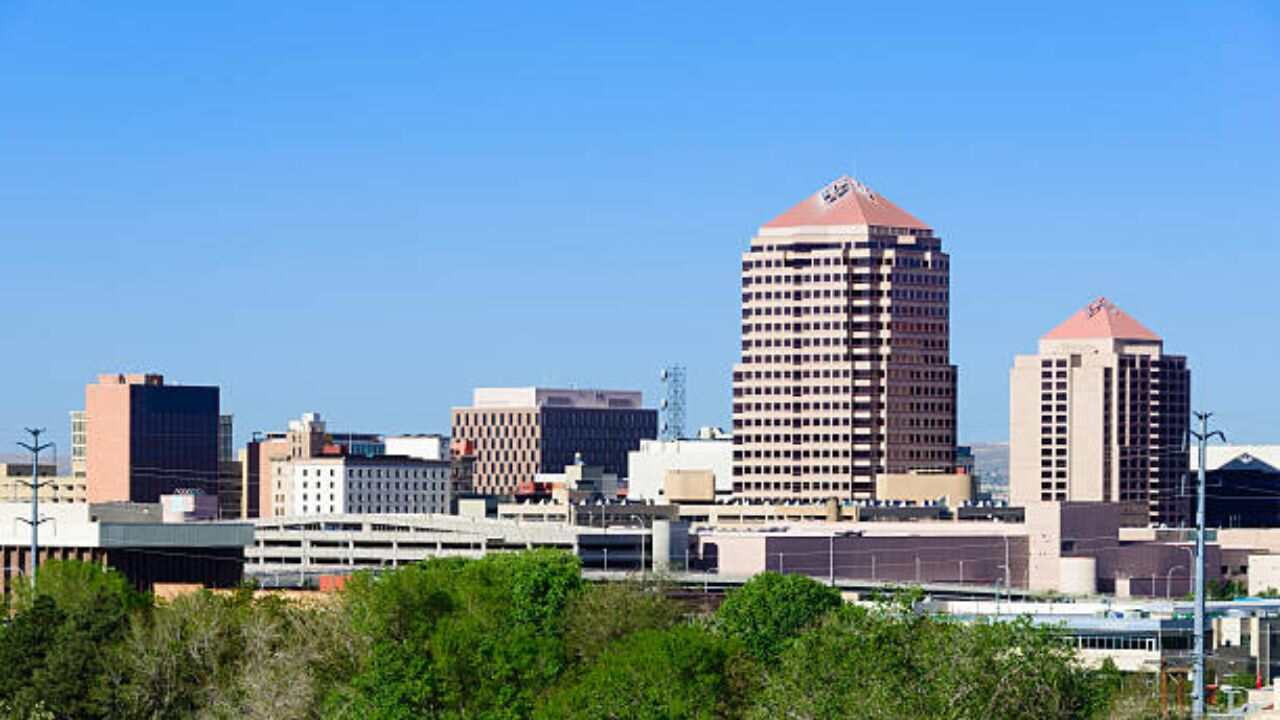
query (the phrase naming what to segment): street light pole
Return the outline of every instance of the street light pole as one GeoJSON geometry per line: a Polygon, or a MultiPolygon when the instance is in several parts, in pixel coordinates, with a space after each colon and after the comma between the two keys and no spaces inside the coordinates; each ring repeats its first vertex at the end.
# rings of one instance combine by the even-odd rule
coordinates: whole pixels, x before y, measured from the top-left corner
{"type": "Polygon", "coordinates": [[[45,430],[28,428],[27,432],[32,435],[32,443],[19,442],[18,445],[32,453],[32,477],[28,484],[31,489],[31,516],[30,520],[18,518],[21,522],[26,522],[31,528],[30,559],[30,581],[34,592],[36,585],[36,577],[39,560],[39,541],[38,537],[39,525],[48,520],[39,518],[39,488],[47,483],[39,480],[39,458],[40,452],[52,446],[52,443],[39,443],[39,437],[45,430]]]}
{"type": "Polygon", "coordinates": [[[1179,569],[1184,569],[1183,566],[1172,566],[1166,574],[1166,598],[1171,600],[1171,580],[1173,572],[1179,569]]]}
{"type": "Polygon", "coordinates": [[[1198,462],[1197,485],[1195,590],[1193,677],[1192,697],[1193,701],[1192,715],[1195,720],[1200,720],[1205,717],[1205,660],[1204,635],[1205,613],[1205,482],[1208,441],[1216,436],[1225,442],[1227,437],[1220,431],[1209,432],[1208,424],[1213,413],[1199,412],[1194,415],[1199,422],[1199,431],[1191,431],[1191,436],[1198,440],[1198,462]]]}

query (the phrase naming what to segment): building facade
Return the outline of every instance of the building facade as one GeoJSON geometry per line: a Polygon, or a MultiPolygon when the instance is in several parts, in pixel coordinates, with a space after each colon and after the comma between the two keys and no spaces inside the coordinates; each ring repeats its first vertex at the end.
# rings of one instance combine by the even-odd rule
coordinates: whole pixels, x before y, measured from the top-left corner
{"type": "MultiPolygon", "coordinates": [[[[56,464],[40,464],[38,468],[39,483],[38,494],[40,503],[82,503],[87,501],[87,489],[84,477],[68,476],[58,476],[56,464]]],[[[31,495],[31,478],[32,466],[28,463],[0,463],[0,501],[29,502],[31,495]]]]}
{"type": "MultiPolygon", "coordinates": [[[[1216,528],[1280,528],[1280,445],[1218,445],[1209,447],[1206,454],[1206,526],[1216,528]]],[[[1192,446],[1189,459],[1191,473],[1198,471],[1198,448],[1192,446]]]]}
{"type": "Polygon", "coordinates": [[[240,453],[242,477],[241,517],[248,519],[273,516],[274,498],[278,491],[273,485],[272,463],[289,460],[292,446],[286,433],[256,433],[240,453]]]}
{"type": "Polygon", "coordinates": [[[486,494],[514,494],[533,492],[537,473],[557,473],[580,458],[586,464],[602,467],[606,473],[625,475],[628,452],[637,449],[641,440],[657,437],[657,410],[644,408],[641,392],[623,391],[529,388],[476,388],[472,406],[452,409],[452,437],[455,443],[470,443],[475,453],[470,475],[475,492],[486,494]]]}
{"type": "Polygon", "coordinates": [[[288,490],[277,493],[272,516],[302,516],[375,513],[397,514],[448,513],[450,508],[450,467],[448,462],[384,455],[371,457],[353,456],[316,457],[272,463],[273,480],[276,487],[290,486],[288,490]]]}
{"type": "Polygon", "coordinates": [[[163,375],[100,375],[97,382],[86,386],[85,413],[88,419],[85,446],[89,502],[157,502],[159,497],[183,489],[197,490],[216,496],[218,483],[219,387],[165,385],[163,375]]]}
{"type": "Polygon", "coordinates": [[[244,518],[262,518],[279,516],[292,506],[292,483],[282,481],[284,476],[275,472],[273,464],[324,457],[376,457],[386,453],[386,444],[381,434],[332,432],[320,413],[308,412],[289,422],[287,432],[255,432],[240,455],[241,477],[241,513],[244,518]]]}
{"type": "Polygon", "coordinates": [[[230,414],[220,414],[218,422],[218,462],[232,462],[236,460],[234,440],[234,417],[230,414]]]}
{"type": "Polygon", "coordinates": [[[1100,501],[1125,505],[1127,523],[1179,525],[1187,523],[1191,493],[1184,488],[1188,466],[1185,446],[1189,420],[1190,375],[1185,357],[1165,354],[1161,338],[1103,297],[1088,305],[1041,339],[1038,355],[1017,356],[1011,373],[1010,498],[1016,506],[1045,501],[1100,501]]]}
{"type": "MultiPolygon", "coordinates": [[[[253,543],[253,529],[250,524],[224,523],[164,523],[161,504],[112,503],[91,505],[87,503],[52,505],[41,510],[52,521],[40,533],[39,562],[72,559],[113,568],[122,573],[135,588],[146,591],[158,583],[190,583],[219,588],[234,587],[241,582],[246,546],[253,543]]],[[[33,565],[30,549],[30,529],[19,520],[30,516],[30,504],[0,502],[0,591],[7,594],[17,582],[27,582],[33,565]]]]}
{"type": "Polygon", "coordinates": [[[691,479],[687,473],[701,472],[710,473],[711,497],[731,495],[733,488],[733,443],[730,437],[719,439],[643,440],[637,450],[628,453],[627,494],[628,499],[661,502],[670,502],[686,497],[689,493],[685,491],[691,479]]]}
{"type": "Polygon", "coordinates": [[[859,182],[844,176],[761,228],[742,257],[742,361],[734,367],[734,493],[761,499],[873,497],[878,475],[916,470],[950,470],[955,461],[956,371],[949,361],[949,259],[932,229],[859,182]]]}
{"type": "Polygon", "coordinates": [[[86,454],[87,442],[87,416],[84,410],[76,410],[70,412],[71,422],[71,469],[73,477],[83,480],[87,475],[87,458],[86,454]]]}
{"type": "Polygon", "coordinates": [[[416,434],[408,435],[387,436],[384,440],[386,453],[392,455],[399,455],[437,461],[450,461],[450,438],[437,434],[416,434]]]}

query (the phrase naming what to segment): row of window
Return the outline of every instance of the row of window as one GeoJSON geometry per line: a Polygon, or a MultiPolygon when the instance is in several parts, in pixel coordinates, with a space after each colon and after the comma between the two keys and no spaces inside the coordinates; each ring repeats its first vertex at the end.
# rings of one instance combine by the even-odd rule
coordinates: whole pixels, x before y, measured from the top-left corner
{"type": "Polygon", "coordinates": [[[800,298],[791,298],[773,297],[773,295],[790,295],[790,293],[754,293],[768,297],[749,298],[745,293],[743,299],[742,318],[746,319],[755,316],[784,316],[799,317],[812,315],[863,318],[875,315],[888,314],[892,315],[946,318],[949,314],[947,306],[898,304],[896,307],[889,304],[856,304],[814,306],[810,305],[794,305],[789,302],[800,298]],[[752,304],[752,300],[759,301],[776,301],[777,305],[766,305],[752,304]]]}
{"type": "Polygon", "coordinates": [[[846,495],[851,492],[851,483],[847,481],[820,481],[798,482],[734,482],[734,493],[753,492],[776,492],[783,491],[792,493],[822,491],[836,491],[846,495]]]}
{"type": "Polygon", "coordinates": [[[770,353],[750,354],[744,353],[741,358],[741,363],[745,365],[754,364],[764,364],[785,365],[803,363],[847,363],[855,360],[873,360],[879,357],[882,362],[887,361],[919,365],[949,365],[949,359],[946,352],[930,355],[923,355],[903,353],[895,353],[891,361],[865,348],[858,348],[854,353],[816,354],[770,353]]]}

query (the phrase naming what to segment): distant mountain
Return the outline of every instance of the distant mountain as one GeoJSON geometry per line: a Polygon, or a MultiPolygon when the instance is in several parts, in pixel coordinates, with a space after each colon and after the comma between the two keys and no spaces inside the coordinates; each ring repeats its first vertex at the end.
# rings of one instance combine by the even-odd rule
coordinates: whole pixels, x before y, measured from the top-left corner
{"type": "Polygon", "coordinates": [[[974,455],[976,472],[988,476],[1002,478],[1008,481],[1010,460],[1009,455],[1010,450],[1008,442],[993,442],[989,443],[975,443],[970,446],[974,455]]]}
{"type": "MultiPolygon", "coordinates": [[[[30,464],[31,458],[30,453],[0,453],[0,463],[11,464],[30,464]]],[[[70,474],[70,466],[69,459],[60,453],[58,460],[58,470],[59,474],[70,474]]],[[[45,464],[49,462],[53,459],[51,455],[42,455],[41,460],[41,464],[45,464]]]]}
{"type": "Polygon", "coordinates": [[[993,498],[1008,500],[1009,468],[1009,446],[1007,442],[1002,443],[976,443],[971,445],[975,463],[975,474],[980,492],[990,493],[993,498]]]}

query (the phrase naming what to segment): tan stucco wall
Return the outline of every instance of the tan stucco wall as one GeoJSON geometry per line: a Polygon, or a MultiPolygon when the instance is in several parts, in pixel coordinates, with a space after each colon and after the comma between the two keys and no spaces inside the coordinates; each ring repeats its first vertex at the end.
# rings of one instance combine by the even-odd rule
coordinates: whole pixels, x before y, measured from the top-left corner
{"type": "Polygon", "coordinates": [[[86,462],[88,501],[96,502],[130,501],[130,411],[131,385],[115,383],[108,384],[96,383],[85,386],[85,411],[89,419],[86,444],[86,462]]]}
{"type": "Polygon", "coordinates": [[[1280,555],[1253,555],[1249,557],[1248,571],[1249,595],[1256,596],[1270,589],[1280,591],[1280,555]]]}
{"type": "Polygon", "coordinates": [[[973,495],[973,477],[967,474],[947,473],[893,473],[876,476],[876,498],[882,500],[902,500],[920,503],[931,501],[946,496],[948,505],[954,507],[972,499],[973,495]]]}
{"type": "Polygon", "coordinates": [[[714,500],[715,494],[715,473],[709,470],[669,470],[664,474],[663,483],[663,491],[668,502],[710,502],[714,500]]]}

